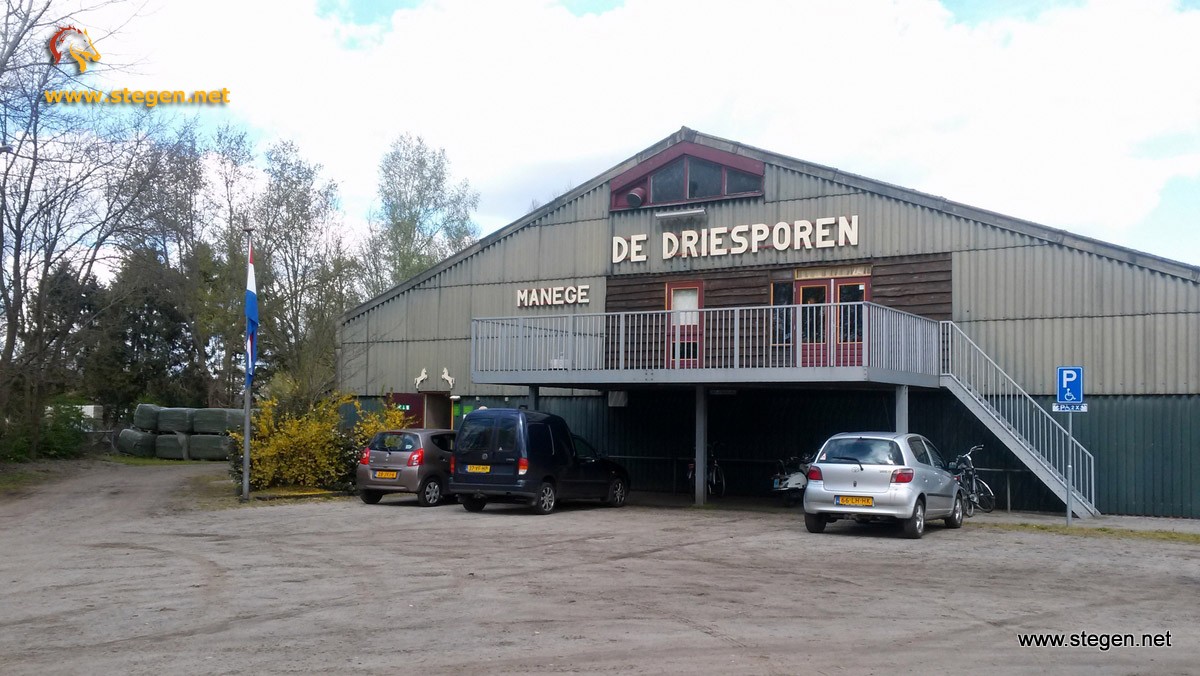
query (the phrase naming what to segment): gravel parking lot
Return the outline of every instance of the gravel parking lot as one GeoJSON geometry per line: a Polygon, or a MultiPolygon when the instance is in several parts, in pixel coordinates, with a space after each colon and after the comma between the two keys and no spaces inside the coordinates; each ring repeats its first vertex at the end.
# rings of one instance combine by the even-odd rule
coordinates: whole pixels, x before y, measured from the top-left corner
{"type": "Polygon", "coordinates": [[[351,499],[268,503],[214,510],[215,501],[190,499],[224,471],[224,466],[133,467],[98,461],[84,472],[0,501],[0,669],[4,674],[361,672],[368,673],[894,673],[928,669],[935,673],[1194,673],[1200,658],[1200,545],[999,529],[978,517],[956,532],[932,524],[923,540],[907,541],[885,527],[837,523],[821,536],[806,533],[798,510],[737,511],[637,505],[615,510],[581,503],[543,517],[512,506],[490,506],[480,515],[452,505],[422,510],[411,497],[389,498],[376,507],[351,499]],[[1171,647],[1019,647],[1018,633],[1171,633],[1171,647]]]}

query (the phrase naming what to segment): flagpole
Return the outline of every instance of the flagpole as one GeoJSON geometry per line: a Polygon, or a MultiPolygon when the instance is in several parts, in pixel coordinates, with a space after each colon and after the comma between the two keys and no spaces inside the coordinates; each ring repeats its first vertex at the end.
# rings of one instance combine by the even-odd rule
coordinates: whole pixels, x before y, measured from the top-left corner
{"type": "MultiPolygon", "coordinates": [[[[248,501],[250,488],[249,481],[250,451],[250,440],[252,432],[251,423],[251,399],[252,377],[248,374],[252,373],[253,365],[250,360],[254,358],[249,345],[247,345],[246,360],[247,375],[244,387],[244,415],[243,438],[242,475],[242,490],[240,500],[244,502],[248,501]]],[[[247,238],[248,266],[252,264],[252,227],[244,227],[247,238]]]]}

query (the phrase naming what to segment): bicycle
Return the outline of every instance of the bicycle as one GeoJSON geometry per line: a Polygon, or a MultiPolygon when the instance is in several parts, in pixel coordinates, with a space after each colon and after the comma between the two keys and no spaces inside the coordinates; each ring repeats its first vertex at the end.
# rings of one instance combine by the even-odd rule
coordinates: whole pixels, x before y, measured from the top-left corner
{"type": "Polygon", "coordinates": [[[967,502],[965,506],[965,514],[968,518],[974,515],[976,508],[986,513],[992,512],[995,507],[995,494],[987,483],[980,478],[971,458],[972,453],[982,449],[983,445],[975,445],[968,452],[957,457],[952,465],[956,471],[955,480],[962,486],[967,498],[967,502]]]}
{"type": "MultiPolygon", "coordinates": [[[[726,490],[726,482],[724,472],[714,456],[710,452],[707,462],[707,495],[714,497],[723,497],[726,490]]],[[[695,467],[695,460],[688,462],[687,480],[689,486],[694,485],[695,467]]]]}

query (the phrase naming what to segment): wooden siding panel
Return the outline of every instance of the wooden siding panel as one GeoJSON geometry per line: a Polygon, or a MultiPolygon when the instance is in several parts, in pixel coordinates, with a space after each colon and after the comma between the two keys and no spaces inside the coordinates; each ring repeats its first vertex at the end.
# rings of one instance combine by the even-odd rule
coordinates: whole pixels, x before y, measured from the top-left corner
{"type": "Polygon", "coordinates": [[[952,258],[950,254],[883,259],[873,264],[871,279],[871,300],[876,303],[940,321],[950,319],[952,315],[952,258]]]}

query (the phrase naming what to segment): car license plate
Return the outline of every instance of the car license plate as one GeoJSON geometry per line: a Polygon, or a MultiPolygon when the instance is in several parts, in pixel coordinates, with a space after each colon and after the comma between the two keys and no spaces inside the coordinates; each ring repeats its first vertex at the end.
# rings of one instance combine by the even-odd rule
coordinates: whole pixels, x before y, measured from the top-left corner
{"type": "Polygon", "coordinates": [[[490,465],[467,465],[467,473],[490,473],[490,465]]]}
{"type": "Polygon", "coordinates": [[[873,507],[873,497],[857,496],[835,496],[835,504],[840,505],[864,506],[873,507]]]}
{"type": "Polygon", "coordinates": [[[397,471],[375,471],[375,479],[393,479],[397,478],[397,471]]]}

